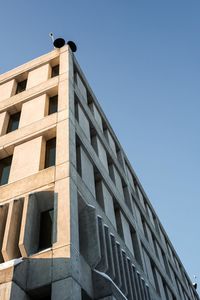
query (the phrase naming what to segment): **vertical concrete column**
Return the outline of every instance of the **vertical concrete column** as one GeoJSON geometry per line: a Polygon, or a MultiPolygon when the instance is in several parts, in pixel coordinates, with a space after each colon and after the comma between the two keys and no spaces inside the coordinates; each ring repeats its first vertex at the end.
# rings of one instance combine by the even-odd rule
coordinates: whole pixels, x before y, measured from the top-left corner
{"type": "Polygon", "coordinates": [[[114,280],[118,287],[121,288],[122,283],[121,280],[121,275],[119,263],[117,252],[117,247],[115,238],[113,234],[110,234],[112,249],[113,260],[114,264],[115,272],[115,280],[114,280]]]}
{"type": "Polygon", "coordinates": [[[120,176],[114,165],[115,164],[110,164],[109,167],[109,172],[110,176],[115,183],[117,189],[120,193],[121,196],[124,200],[124,195],[123,190],[122,181],[120,176]]]}
{"type": "Polygon", "coordinates": [[[84,148],[80,147],[81,165],[81,175],[84,182],[90,191],[93,195],[95,198],[95,186],[94,173],[94,169],[92,164],[87,155],[83,149],[84,148]]]}
{"type": "Polygon", "coordinates": [[[111,240],[108,226],[104,225],[105,238],[106,244],[107,253],[108,261],[108,269],[106,273],[114,280],[115,276],[115,270],[114,266],[113,255],[111,243],[111,240]]]}
{"type": "Polygon", "coordinates": [[[37,198],[36,199],[35,194],[30,194],[25,197],[22,217],[22,221],[20,233],[19,244],[20,251],[23,257],[26,257],[38,251],[39,239],[39,234],[40,219],[40,215],[37,198]]]}
{"type": "Polygon", "coordinates": [[[137,205],[134,206],[135,210],[137,223],[139,228],[143,233],[144,235],[143,223],[142,222],[140,210],[138,209],[137,205]]]}
{"type": "Polygon", "coordinates": [[[7,261],[15,258],[19,258],[21,255],[18,244],[19,242],[19,237],[21,225],[22,212],[23,208],[23,199],[20,199],[10,202],[8,212],[4,236],[2,250],[2,254],[5,261],[7,261]]]}
{"type": "Polygon", "coordinates": [[[116,147],[115,144],[114,140],[111,135],[109,129],[106,129],[104,132],[106,138],[112,150],[116,157],[117,157],[116,147]]]}
{"type": "Polygon", "coordinates": [[[106,170],[108,173],[108,164],[107,155],[103,145],[102,144],[99,139],[96,135],[92,137],[92,143],[93,147],[95,150],[99,158],[106,170]]]}
{"type": "MultiPolygon", "coordinates": [[[[6,223],[8,211],[8,204],[1,206],[0,207],[0,249],[2,249],[3,241],[4,234],[5,230],[6,223]]],[[[0,263],[4,262],[4,261],[1,251],[0,252],[0,263]]]]}
{"type": "Polygon", "coordinates": [[[126,164],[126,171],[129,182],[134,191],[135,191],[135,187],[133,177],[131,171],[130,171],[128,166],[126,164]]]}
{"type": "Polygon", "coordinates": [[[69,109],[73,114],[74,112],[74,81],[73,60],[73,56],[68,44],[60,49],[60,55],[59,57],[60,71],[58,89],[58,111],[62,111],[65,110],[67,114],[68,118],[70,115],[69,109]]]}
{"type": "MultiPolygon", "coordinates": [[[[162,279],[159,272],[155,269],[156,276],[157,280],[160,293],[161,297],[162,300],[169,300],[167,299],[166,298],[166,297],[163,285],[162,279]]],[[[184,299],[182,296],[181,299],[184,299]]]]}
{"type": "Polygon", "coordinates": [[[68,177],[61,180],[56,181],[55,184],[55,190],[54,188],[55,196],[55,213],[56,217],[55,224],[57,224],[54,235],[55,237],[55,241],[53,245],[53,248],[57,248],[63,246],[67,246],[67,250],[68,252],[67,256],[70,257],[70,250],[71,234],[70,221],[71,223],[70,206],[70,178],[68,177]]]}
{"type": "Polygon", "coordinates": [[[48,114],[48,99],[47,94],[44,94],[40,96],[28,101],[28,102],[23,103],[21,113],[19,127],[20,128],[30,124],[41,119],[48,114]]]}
{"type": "Polygon", "coordinates": [[[83,100],[87,102],[87,91],[79,75],[78,74],[77,72],[76,74],[76,78],[77,86],[83,98],[83,100]]]}
{"type": "Polygon", "coordinates": [[[148,255],[144,249],[143,248],[143,252],[145,264],[146,272],[149,280],[154,287],[155,288],[156,288],[154,278],[152,269],[150,259],[148,255]]]}
{"type": "Polygon", "coordinates": [[[100,259],[96,267],[96,269],[100,271],[105,273],[108,269],[108,260],[106,248],[106,243],[104,227],[102,219],[100,216],[97,216],[98,226],[98,231],[100,246],[100,259]]]}
{"type": "Polygon", "coordinates": [[[51,72],[51,67],[49,63],[46,63],[46,64],[33,70],[29,72],[28,76],[27,85],[27,89],[31,88],[41,83],[46,81],[50,78],[51,72]]]}
{"type": "Polygon", "coordinates": [[[52,290],[51,299],[54,300],[80,300],[82,299],[81,294],[81,288],[78,284],[73,278],[70,277],[59,281],[57,281],[52,283],[52,290]]]}
{"type": "Polygon", "coordinates": [[[80,245],[80,249],[82,253],[89,265],[95,268],[98,263],[100,260],[100,245],[98,232],[98,228],[96,212],[95,208],[87,205],[82,210],[79,215],[79,221],[80,245]]]}
{"type": "Polygon", "coordinates": [[[41,169],[44,167],[45,151],[45,142],[44,138],[41,136],[39,137],[34,139],[15,147],[13,156],[11,169],[9,179],[9,183],[16,181],[36,173],[41,169]]]}
{"type": "Polygon", "coordinates": [[[141,204],[146,211],[146,208],[144,202],[144,198],[142,193],[139,187],[137,185],[137,190],[139,199],[141,204]]]}
{"type": "Polygon", "coordinates": [[[78,111],[78,122],[84,133],[89,141],[90,143],[90,128],[88,119],[83,111],[83,110],[79,104],[78,105],[77,109],[78,111]]]}
{"type": "Polygon", "coordinates": [[[103,208],[108,218],[114,226],[116,229],[116,222],[114,209],[113,198],[112,196],[109,192],[102,180],[100,180],[100,181],[96,183],[96,194],[97,200],[103,208]]]}
{"type": "Polygon", "coordinates": [[[0,136],[1,136],[5,134],[6,134],[8,126],[9,120],[9,116],[8,112],[2,112],[0,115],[0,136]]]}
{"type": "Polygon", "coordinates": [[[131,235],[130,228],[129,224],[126,219],[122,213],[120,213],[121,222],[122,226],[123,234],[125,243],[129,249],[132,253],[134,256],[134,253],[132,241],[131,235]]]}
{"type": "Polygon", "coordinates": [[[90,108],[93,113],[95,119],[101,130],[103,131],[103,127],[101,115],[100,114],[96,107],[96,106],[93,102],[90,104],[90,108]]]}
{"type": "Polygon", "coordinates": [[[0,85],[0,101],[4,100],[5,99],[9,98],[15,94],[17,84],[15,79],[13,79],[9,81],[0,85]]]}

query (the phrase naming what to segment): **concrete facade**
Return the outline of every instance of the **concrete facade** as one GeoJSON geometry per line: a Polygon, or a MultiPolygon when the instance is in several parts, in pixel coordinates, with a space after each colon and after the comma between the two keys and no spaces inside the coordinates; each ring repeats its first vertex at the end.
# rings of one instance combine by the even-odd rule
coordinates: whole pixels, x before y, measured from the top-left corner
{"type": "Polygon", "coordinates": [[[111,127],[70,48],[66,45],[4,74],[0,75],[0,289],[0,300],[30,300],[34,299],[71,300],[87,300],[91,299],[112,300],[198,300],[199,297],[169,239],[111,127]],[[49,98],[57,96],[58,101],[55,111],[49,115],[49,98]],[[52,77],[52,67],[59,65],[59,75],[52,77]],[[18,86],[23,80],[27,81],[25,89],[19,92],[18,86]]]}

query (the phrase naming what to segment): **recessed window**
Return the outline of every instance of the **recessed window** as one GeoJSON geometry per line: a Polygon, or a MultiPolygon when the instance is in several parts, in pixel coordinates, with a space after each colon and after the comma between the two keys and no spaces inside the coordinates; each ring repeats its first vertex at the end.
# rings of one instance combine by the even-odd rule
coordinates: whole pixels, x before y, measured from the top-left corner
{"type": "Polygon", "coordinates": [[[24,91],[25,91],[27,83],[27,80],[24,80],[17,83],[17,85],[16,94],[20,93],[24,91]]]}
{"type": "Polygon", "coordinates": [[[10,116],[9,122],[8,124],[7,133],[11,132],[17,129],[18,129],[19,124],[20,116],[21,113],[19,112],[11,115],[10,116]]]}
{"type": "Polygon", "coordinates": [[[51,77],[55,77],[59,75],[59,65],[54,66],[52,68],[52,72],[51,77]]]}
{"type": "Polygon", "coordinates": [[[57,112],[58,104],[58,95],[54,96],[49,98],[49,109],[48,113],[49,115],[54,113],[57,112]]]}
{"type": "Polygon", "coordinates": [[[46,249],[52,246],[53,221],[54,210],[52,209],[49,210],[41,212],[40,217],[40,221],[39,240],[39,250],[42,251],[40,250],[46,249]]]}
{"type": "Polygon", "coordinates": [[[56,138],[54,138],[52,139],[47,141],[46,144],[46,149],[45,164],[45,168],[47,168],[55,165],[55,161],[56,149],[56,138]]]}
{"type": "Polygon", "coordinates": [[[8,183],[10,171],[12,159],[12,156],[10,156],[1,160],[0,161],[0,185],[3,185],[8,183]]]}

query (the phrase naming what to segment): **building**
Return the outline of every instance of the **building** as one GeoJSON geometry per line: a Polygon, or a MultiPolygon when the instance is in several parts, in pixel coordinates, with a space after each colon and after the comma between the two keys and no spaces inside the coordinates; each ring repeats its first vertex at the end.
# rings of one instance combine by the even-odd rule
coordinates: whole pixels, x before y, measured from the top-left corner
{"type": "Polygon", "coordinates": [[[34,299],[73,300],[85,299],[122,300],[128,299],[137,300],[198,300],[199,297],[142,187],[107,119],[95,97],[69,46],[66,45],[27,63],[0,76],[0,249],[0,300],[30,300],[34,299]]]}

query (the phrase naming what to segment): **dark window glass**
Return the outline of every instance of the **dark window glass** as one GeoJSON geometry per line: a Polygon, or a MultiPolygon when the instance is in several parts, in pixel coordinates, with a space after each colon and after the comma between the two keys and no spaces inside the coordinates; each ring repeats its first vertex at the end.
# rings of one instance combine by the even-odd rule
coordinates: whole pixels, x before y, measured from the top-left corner
{"type": "Polygon", "coordinates": [[[12,160],[12,156],[8,157],[4,159],[0,160],[0,185],[3,185],[8,183],[8,182],[10,171],[11,164],[12,160]]]}
{"type": "Polygon", "coordinates": [[[17,129],[18,129],[20,117],[20,112],[16,113],[12,115],[10,115],[9,123],[8,124],[7,133],[11,132],[17,129]]]}
{"type": "Polygon", "coordinates": [[[24,91],[25,91],[27,82],[27,80],[23,80],[23,81],[17,83],[17,85],[16,94],[20,93],[24,91]]]}
{"type": "Polygon", "coordinates": [[[52,67],[52,76],[50,77],[54,77],[59,75],[59,65],[55,65],[57,66],[52,67]]]}
{"type": "Polygon", "coordinates": [[[52,209],[40,213],[40,222],[39,241],[39,250],[42,250],[48,248],[52,246],[52,235],[53,229],[52,231],[53,225],[53,218],[54,210],[52,209]]]}
{"type": "Polygon", "coordinates": [[[49,98],[49,109],[48,113],[49,115],[54,113],[57,112],[58,102],[58,95],[54,96],[49,98]]]}
{"type": "Polygon", "coordinates": [[[46,144],[46,149],[45,164],[45,168],[47,168],[51,166],[55,165],[55,161],[56,147],[56,139],[54,138],[52,139],[47,141],[46,144]]]}

